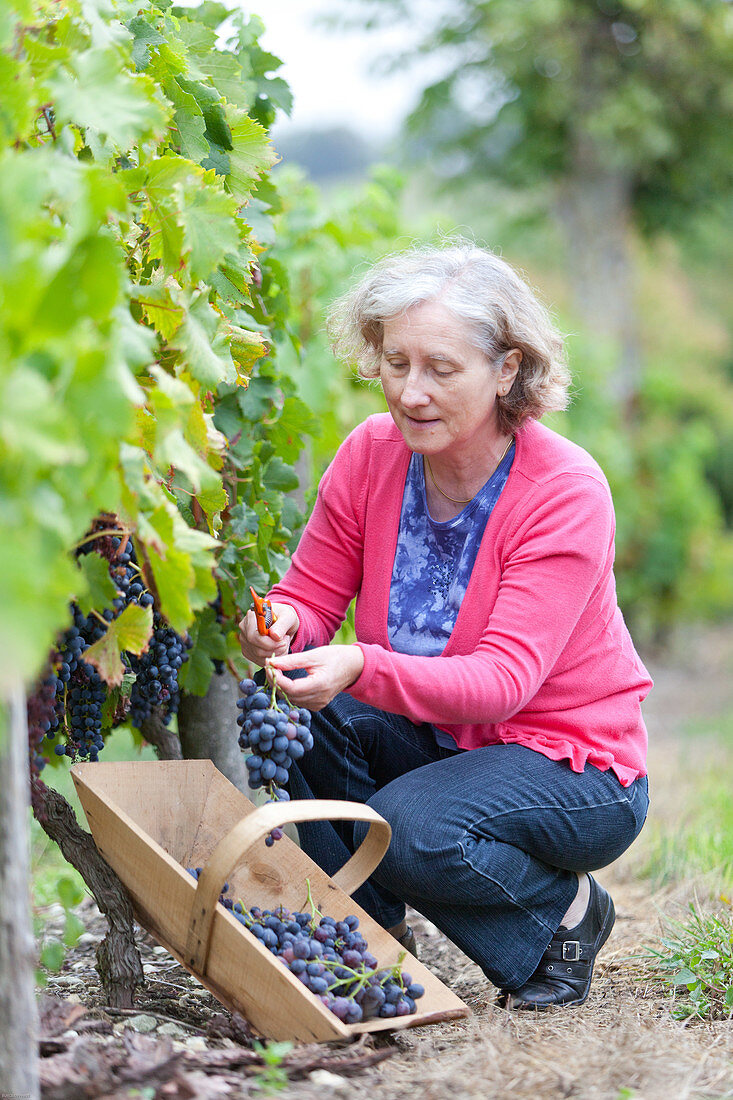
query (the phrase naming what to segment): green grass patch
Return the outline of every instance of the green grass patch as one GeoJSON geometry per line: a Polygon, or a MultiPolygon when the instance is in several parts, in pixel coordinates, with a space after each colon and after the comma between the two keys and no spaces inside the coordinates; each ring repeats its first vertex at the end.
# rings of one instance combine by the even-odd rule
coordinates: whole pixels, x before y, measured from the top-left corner
{"type": "Polygon", "coordinates": [[[732,774],[733,762],[729,762],[719,771],[712,771],[697,782],[693,792],[687,799],[677,827],[652,823],[646,839],[646,859],[641,868],[641,873],[652,880],[653,887],[657,888],[711,872],[719,878],[723,892],[733,892],[733,806],[730,795],[730,782],[723,773],[732,774]]]}
{"type": "Polygon", "coordinates": [[[650,948],[635,958],[642,965],[641,979],[659,984],[670,995],[672,1015],[681,1020],[701,1019],[712,1020],[733,1019],[733,867],[733,801],[730,796],[730,776],[733,772],[733,714],[713,721],[691,725],[684,738],[678,764],[678,799],[673,820],[652,819],[645,835],[644,849],[646,856],[638,872],[650,878],[654,889],[705,877],[711,896],[719,898],[708,910],[697,901],[689,907],[689,916],[680,920],[666,919],[659,948],[650,948]]]}
{"type": "Polygon", "coordinates": [[[733,714],[713,723],[699,724],[689,729],[684,744],[690,750],[681,757],[679,779],[679,812],[674,822],[650,820],[644,835],[645,859],[639,870],[639,874],[650,878],[655,888],[703,875],[713,874],[719,880],[721,891],[727,894],[733,893],[733,803],[730,780],[733,770],[733,714]]]}
{"type": "Polygon", "coordinates": [[[55,842],[48,838],[34,817],[30,820],[31,844],[32,899],[35,913],[55,903],[60,903],[61,892],[65,889],[62,883],[66,880],[82,894],[86,889],[80,875],[64,858],[55,842]]]}
{"type": "Polygon", "coordinates": [[[661,950],[650,949],[639,958],[646,970],[646,978],[659,982],[666,988],[672,999],[672,1013],[676,1018],[685,1020],[693,1018],[712,1020],[733,1019],[733,911],[729,901],[724,912],[705,914],[695,905],[690,905],[690,915],[686,920],[666,921],[666,935],[661,942],[661,950]]]}

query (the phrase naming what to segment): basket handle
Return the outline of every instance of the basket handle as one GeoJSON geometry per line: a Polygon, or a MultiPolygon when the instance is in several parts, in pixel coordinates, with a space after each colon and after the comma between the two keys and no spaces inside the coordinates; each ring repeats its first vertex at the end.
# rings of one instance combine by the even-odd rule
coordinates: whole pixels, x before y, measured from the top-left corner
{"type": "Polygon", "coordinates": [[[380,863],[388,848],[391,836],[391,828],[387,821],[369,806],[348,801],[310,799],[265,804],[243,818],[217,844],[199,875],[189,926],[186,949],[186,963],[201,974],[205,974],[215,911],[222,885],[253,844],[267,836],[273,828],[289,823],[323,820],[345,820],[370,822],[368,832],[360,846],[331,880],[339,888],[349,895],[364,882],[380,863]]]}

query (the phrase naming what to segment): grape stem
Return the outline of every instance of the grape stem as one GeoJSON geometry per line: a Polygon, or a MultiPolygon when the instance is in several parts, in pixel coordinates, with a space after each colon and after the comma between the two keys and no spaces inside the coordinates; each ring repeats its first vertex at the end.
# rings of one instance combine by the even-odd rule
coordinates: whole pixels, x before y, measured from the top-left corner
{"type": "Polygon", "coordinates": [[[320,920],[323,915],[318,909],[313,899],[312,895],[310,879],[306,877],[306,889],[307,887],[306,905],[310,907],[311,913],[311,934],[313,934],[317,926],[316,917],[320,920]]]}
{"type": "MultiPolygon", "coordinates": [[[[374,971],[368,971],[364,968],[357,970],[344,964],[342,960],[334,959],[319,959],[324,968],[331,973],[337,968],[348,971],[349,976],[342,978],[336,978],[334,983],[329,989],[351,986],[356,982],[358,987],[352,991],[352,995],[369,984],[368,979],[374,971]]],[[[381,985],[389,979],[385,978],[379,984],[381,985]]]]}
{"type": "Polygon", "coordinates": [[[237,901],[241,908],[241,914],[245,919],[245,924],[248,929],[252,927],[253,923],[254,923],[248,910],[240,897],[237,901]]]}
{"type": "Polygon", "coordinates": [[[41,109],[42,114],[47,127],[47,131],[51,136],[54,143],[57,141],[57,135],[50,111],[51,104],[46,104],[41,109]]]}
{"type": "Polygon", "coordinates": [[[272,676],[272,671],[268,658],[265,665],[265,674],[271,686],[270,706],[275,708],[277,701],[277,696],[278,692],[287,705],[291,707],[293,706],[287,695],[282,689],[278,689],[272,676]]]}
{"type": "Polygon", "coordinates": [[[68,708],[68,688],[66,683],[64,684],[63,703],[63,711],[62,728],[67,740],[70,735],[70,726],[68,708]]]}
{"type": "Polygon", "coordinates": [[[127,535],[129,538],[129,532],[119,529],[111,528],[98,531],[84,538],[72,546],[72,550],[78,549],[90,542],[96,541],[98,539],[107,536],[117,536],[121,537],[127,535]]]}

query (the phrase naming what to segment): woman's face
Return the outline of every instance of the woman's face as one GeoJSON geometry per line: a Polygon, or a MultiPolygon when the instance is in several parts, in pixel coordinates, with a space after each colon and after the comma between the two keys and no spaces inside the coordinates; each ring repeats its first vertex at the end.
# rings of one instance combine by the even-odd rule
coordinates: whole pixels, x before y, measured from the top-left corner
{"type": "Polygon", "coordinates": [[[500,437],[496,400],[498,388],[508,387],[516,374],[519,353],[511,353],[499,372],[470,341],[470,328],[436,300],[415,305],[401,316],[385,321],[380,376],[389,410],[410,449],[417,452],[463,459],[485,455],[487,445],[500,437]]]}

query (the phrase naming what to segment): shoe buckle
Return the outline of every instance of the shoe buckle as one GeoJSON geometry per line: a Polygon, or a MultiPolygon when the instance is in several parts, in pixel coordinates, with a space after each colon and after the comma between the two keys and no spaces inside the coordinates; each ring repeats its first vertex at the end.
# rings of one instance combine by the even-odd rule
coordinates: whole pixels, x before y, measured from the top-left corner
{"type": "Polygon", "coordinates": [[[579,961],[581,954],[581,946],[579,941],[564,941],[562,944],[562,959],[565,961],[579,961]]]}

